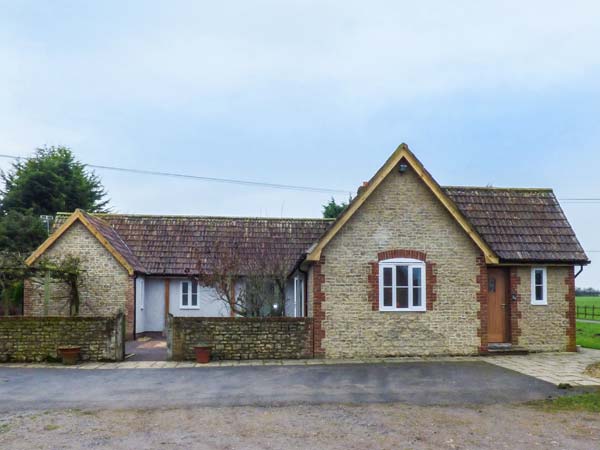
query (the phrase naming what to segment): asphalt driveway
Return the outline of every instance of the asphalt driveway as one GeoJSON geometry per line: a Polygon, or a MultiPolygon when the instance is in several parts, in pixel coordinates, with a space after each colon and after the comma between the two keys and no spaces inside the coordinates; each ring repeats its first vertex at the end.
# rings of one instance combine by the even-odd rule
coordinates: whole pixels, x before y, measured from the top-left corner
{"type": "Polygon", "coordinates": [[[360,364],[344,365],[217,367],[213,368],[105,370],[19,369],[0,368],[0,412],[70,408],[91,409],[108,409],[213,406],[261,406],[301,404],[399,402],[417,405],[453,405],[521,402],[559,395],[563,392],[549,383],[483,362],[406,362],[395,364],[360,364]]]}

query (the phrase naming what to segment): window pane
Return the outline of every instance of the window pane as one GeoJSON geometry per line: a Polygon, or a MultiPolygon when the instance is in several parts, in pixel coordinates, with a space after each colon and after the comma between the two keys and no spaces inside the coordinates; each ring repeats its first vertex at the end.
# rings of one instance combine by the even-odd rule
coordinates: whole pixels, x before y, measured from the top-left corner
{"type": "Polygon", "coordinates": [[[388,287],[383,289],[383,298],[384,296],[383,302],[384,306],[389,307],[393,306],[392,299],[392,287],[388,287]]]}
{"type": "Polygon", "coordinates": [[[413,306],[417,307],[422,305],[421,300],[421,288],[415,287],[413,289],[413,306]]]}
{"type": "Polygon", "coordinates": [[[414,267],[412,268],[413,286],[418,287],[422,286],[421,273],[422,275],[422,268],[420,267],[414,267]]]}
{"type": "Polygon", "coordinates": [[[399,286],[408,286],[408,266],[396,266],[396,285],[399,286]]]}
{"type": "Polygon", "coordinates": [[[181,286],[182,288],[182,302],[181,300],[182,306],[188,306],[188,301],[189,283],[187,282],[182,282],[181,286]]]}
{"type": "Polygon", "coordinates": [[[197,283],[192,283],[192,294],[197,294],[198,287],[197,283]]]}
{"type": "Polygon", "coordinates": [[[543,285],[543,270],[539,269],[537,270],[535,270],[535,285],[543,285]]]}
{"type": "Polygon", "coordinates": [[[544,300],[543,297],[543,286],[536,286],[535,289],[535,297],[537,301],[541,301],[544,300]]]}
{"type": "Polygon", "coordinates": [[[399,287],[396,292],[397,298],[397,308],[408,308],[408,294],[409,292],[407,287],[399,287]]]}
{"type": "Polygon", "coordinates": [[[392,286],[392,268],[387,267],[389,268],[383,268],[383,280],[384,286],[392,286]]]}
{"type": "Polygon", "coordinates": [[[191,300],[191,305],[194,306],[198,306],[198,298],[197,293],[192,293],[191,300]]]}

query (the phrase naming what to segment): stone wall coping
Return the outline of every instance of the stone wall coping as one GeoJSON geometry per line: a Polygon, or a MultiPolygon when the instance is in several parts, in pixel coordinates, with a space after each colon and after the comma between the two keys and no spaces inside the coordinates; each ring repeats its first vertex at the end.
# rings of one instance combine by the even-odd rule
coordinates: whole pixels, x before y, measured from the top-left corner
{"type": "Polygon", "coordinates": [[[119,315],[113,315],[109,316],[0,316],[0,321],[41,321],[39,322],[48,321],[95,321],[111,319],[115,319],[119,315]]]}
{"type": "Polygon", "coordinates": [[[171,316],[173,320],[194,321],[202,321],[225,322],[292,322],[297,322],[308,321],[313,320],[309,317],[191,317],[175,316],[171,316]]]}

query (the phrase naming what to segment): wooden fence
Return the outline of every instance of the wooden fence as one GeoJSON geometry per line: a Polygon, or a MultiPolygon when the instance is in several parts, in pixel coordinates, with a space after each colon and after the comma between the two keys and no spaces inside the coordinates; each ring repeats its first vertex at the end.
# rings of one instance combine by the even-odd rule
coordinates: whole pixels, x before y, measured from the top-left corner
{"type": "Polygon", "coordinates": [[[576,318],[579,319],[596,320],[600,321],[600,305],[585,305],[583,306],[576,306],[576,318]]]}

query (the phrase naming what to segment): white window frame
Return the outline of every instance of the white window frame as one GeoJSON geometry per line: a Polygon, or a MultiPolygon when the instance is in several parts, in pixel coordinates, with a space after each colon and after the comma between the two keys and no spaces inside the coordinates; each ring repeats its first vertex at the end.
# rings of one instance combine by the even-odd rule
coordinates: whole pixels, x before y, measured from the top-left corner
{"type": "Polygon", "coordinates": [[[294,317],[304,317],[305,312],[304,311],[304,277],[294,276],[294,317]],[[298,303],[300,303],[300,315],[297,314],[298,308],[298,303]]]}
{"type": "Polygon", "coordinates": [[[200,303],[199,294],[200,296],[199,287],[200,287],[198,283],[190,280],[182,280],[180,283],[180,303],[179,308],[183,310],[196,310],[200,309],[200,303]],[[188,293],[187,291],[188,299],[188,304],[184,306],[183,299],[184,295],[183,288],[184,284],[188,284],[188,293]],[[195,284],[196,288],[196,306],[192,305],[192,288],[195,284]]]}
{"type": "Polygon", "coordinates": [[[532,267],[531,272],[531,305],[548,305],[547,284],[547,267],[532,267]],[[542,271],[542,285],[543,297],[540,301],[536,297],[536,286],[540,286],[536,284],[536,271],[542,271]]]}
{"type": "Polygon", "coordinates": [[[426,263],[420,260],[405,258],[395,258],[393,259],[383,260],[379,262],[379,311],[405,312],[426,312],[426,263]],[[400,308],[396,307],[397,303],[396,298],[397,293],[396,274],[396,267],[403,266],[408,267],[408,308],[400,308]],[[384,268],[392,268],[392,306],[384,306],[384,268]],[[413,268],[417,267],[421,269],[421,301],[419,306],[414,306],[413,297],[413,268]]]}
{"type": "Polygon", "coordinates": [[[139,303],[138,305],[140,310],[144,310],[145,304],[145,282],[144,278],[138,277],[136,277],[136,295],[138,300],[139,298],[139,303]]]}

